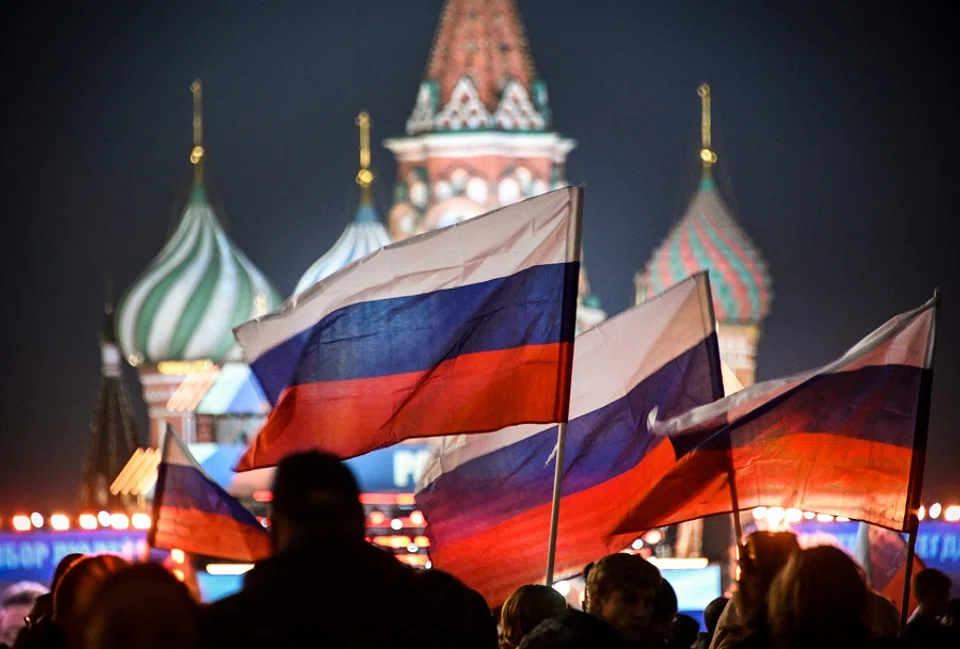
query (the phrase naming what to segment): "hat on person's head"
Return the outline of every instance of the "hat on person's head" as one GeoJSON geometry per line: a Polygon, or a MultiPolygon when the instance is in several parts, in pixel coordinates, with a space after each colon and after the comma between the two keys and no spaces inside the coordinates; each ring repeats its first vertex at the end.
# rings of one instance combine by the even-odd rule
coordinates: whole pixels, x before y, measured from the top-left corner
{"type": "Polygon", "coordinates": [[[283,459],[277,467],[273,487],[272,507],[274,514],[294,518],[318,511],[337,511],[353,513],[362,512],[359,500],[360,493],[356,480],[348,467],[338,457],[313,451],[291,455],[283,459]]]}

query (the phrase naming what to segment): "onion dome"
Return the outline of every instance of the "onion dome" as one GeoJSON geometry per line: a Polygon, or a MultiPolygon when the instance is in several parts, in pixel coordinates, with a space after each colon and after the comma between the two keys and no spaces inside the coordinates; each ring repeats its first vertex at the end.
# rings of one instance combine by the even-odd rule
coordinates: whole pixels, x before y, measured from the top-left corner
{"type": "Polygon", "coordinates": [[[228,237],[209,203],[203,182],[199,82],[192,85],[195,102],[194,131],[195,144],[191,154],[195,177],[190,199],[171,238],[128,290],[119,304],[117,323],[118,340],[126,358],[133,366],[177,360],[208,360],[218,363],[241,358],[232,331],[234,327],[276,308],[280,302],[279,296],[262,273],[228,237]]]}
{"type": "Polygon", "coordinates": [[[369,130],[371,121],[367,112],[361,112],[357,118],[356,122],[360,130],[360,156],[361,168],[355,180],[361,189],[361,200],[352,223],[348,225],[334,246],[309,267],[297,284],[294,294],[298,294],[341,269],[383,247],[391,242],[390,236],[381,221],[372,202],[371,187],[375,175],[370,168],[370,141],[369,130]]]}
{"type": "Polygon", "coordinates": [[[704,167],[703,177],[698,190],[683,217],[654,253],[646,268],[643,288],[647,295],[655,295],[704,268],[709,271],[716,318],[722,324],[758,324],[769,312],[772,295],[771,277],[759,250],[739,226],[719,194],[710,170],[717,157],[710,145],[710,100],[709,87],[703,84],[698,91],[703,101],[703,147],[700,152],[704,167]]]}

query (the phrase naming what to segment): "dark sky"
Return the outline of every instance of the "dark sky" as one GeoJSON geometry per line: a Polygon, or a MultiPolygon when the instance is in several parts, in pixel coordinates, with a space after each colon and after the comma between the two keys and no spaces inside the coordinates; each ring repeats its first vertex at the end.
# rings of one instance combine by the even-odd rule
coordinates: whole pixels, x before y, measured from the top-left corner
{"type": "MultiPolygon", "coordinates": [[[[759,349],[759,378],[770,378],[830,361],[889,317],[923,303],[938,285],[943,292],[925,499],[960,499],[960,405],[955,386],[960,385],[960,274],[957,270],[960,167],[958,32],[954,18],[931,2],[781,2],[520,0],[539,75],[548,83],[557,128],[580,142],[569,158],[568,180],[586,183],[585,252],[592,285],[612,314],[632,304],[632,279],[682,211],[698,180],[699,106],[695,89],[703,80],[712,84],[719,181],[746,230],[764,252],[774,276],[775,298],[759,349]]],[[[190,80],[204,79],[208,183],[234,238],[286,296],[307,266],[333,243],[350,218],[356,198],[356,112],[371,110],[376,140],[402,133],[422,74],[441,6],[441,0],[368,0],[362,2],[215,0],[73,3],[70,10],[37,0],[2,9],[3,73],[3,313],[0,505],[34,507],[73,500],[100,376],[96,335],[102,312],[105,272],[123,289],[158,251],[185,199],[190,179],[190,80]]],[[[378,201],[385,212],[395,169],[390,153],[377,147],[378,201]]],[[[141,401],[131,371],[130,390],[141,401]]]]}

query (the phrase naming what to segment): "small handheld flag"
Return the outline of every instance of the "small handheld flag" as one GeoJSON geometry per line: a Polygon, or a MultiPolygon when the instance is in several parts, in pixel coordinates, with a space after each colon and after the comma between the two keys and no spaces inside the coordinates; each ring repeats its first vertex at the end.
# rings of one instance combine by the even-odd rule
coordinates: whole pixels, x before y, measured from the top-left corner
{"type": "Polygon", "coordinates": [[[238,501],[229,495],[206,474],[177,435],[168,427],[164,442],[162,459],[159,465],[154,497],[152,525],[148,535],[148,543],[152,547],[170,550],[179,549],[188,553],[223,559],[255,563],[271,554],[269,535],[257,519],[238,501]]]}

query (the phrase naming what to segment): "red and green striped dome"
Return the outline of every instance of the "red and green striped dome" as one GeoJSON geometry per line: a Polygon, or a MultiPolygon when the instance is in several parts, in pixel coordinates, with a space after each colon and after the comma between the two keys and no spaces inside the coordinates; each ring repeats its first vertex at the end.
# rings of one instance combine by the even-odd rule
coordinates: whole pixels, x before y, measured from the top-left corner
{"type": "Polygon", "coordinates": [[[769,312],[772,295],[772,282],[765,263],[758,249],[734,220],[716,189],[715,182],[707,175],[684,216],[654,253],[647,266],[645,277],[647,295],[655,295],[698,271],[705,269],[709,271],[716,317],[719,322],[730,324],[758,324],[769,312]]]}

